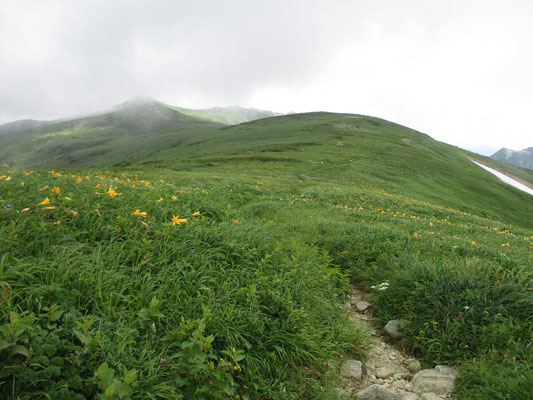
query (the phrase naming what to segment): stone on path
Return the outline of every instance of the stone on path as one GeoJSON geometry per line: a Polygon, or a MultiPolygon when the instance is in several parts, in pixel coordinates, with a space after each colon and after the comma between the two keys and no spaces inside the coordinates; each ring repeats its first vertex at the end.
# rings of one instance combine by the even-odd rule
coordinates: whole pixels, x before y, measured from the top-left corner
{"type": "Polygon", "coordinates": [[[388,367],[381,367],[376,370],[375,375],[378,378],[382,379],[386,379],[390,377],[394,374],[394,370],[388,367]]]}
{"type": "Polygon", "coordinates": [[[362,364],[360,361],[351,359],[350,360],[346,360],[342,367],[342,369],[341,373],[343,377],[356,380],[360,380],[362,376],[362,364]]]}
{"type": "Polygon", "coordinates": [[[404,393],[400,395],[400,400],[419,400],[420,398],[417,394],[413,393],[409,393],[405,392],[404,393]]]}
{"type": "Polygon", "coordinates": [[[403,390],[408,383],[409,382],[403,379],[399,379],[401,380],[396,380],[392,382],[392,387],[395,389],[401,389],[403,390]]]}
{"type": "Polygon", "coordinates": [[[411,382],[414,392],[419,393],[433,393],[439,395],[446,395],[452,392],[455,387],[455,380],[457,376],[457,372],[453,368],[444,366],[438,366],[433,369],[426,369],[419,372],[414,376],[411,382]]]}
{"type": "Polygon", "coordinates": [[[395,339],[402,337],[401,330],[407,326],[408,322],[409,321],[403,320],[391,320],[385,325],[384,329],[387,335],[395,339]]]}
{"type": "Polygon", "coordinates": [[[421,363],[417,360],[413,358],[405,360],[405,363],[407,367],[412,373],[416,373],[417,372],[421,369],[421,363]]]}
{"type": "Polygon", "coordinates": [[[356,307],[359,312],[364,312],[371,308],[371,303],[370,303],[363,301],[359,301],[361,302],[357,302],[356,307]]]}
{"type": "Polygon", "coordinates": [[[433,368],[441,373],[449,375],[453,377],[454,379],[457,378],[458,374],[458,372],[453,368],[448,366],[442,365],[438,365],[433,368]]]}
{"type": "Polygon", "coordinates": [[[370,386],[365,389],[358,392],[357,395],[357,399],[362,400],[398,400],[398,396],[394,393],[384,387],[380,385],[375,384],[370,386]]]}
{"type": "Polygon", "coordinates": [[[442,400],[443,398],[434,394],[435,393],[424,393],[420,395],[420,399],[423,400],[442,400]]]}

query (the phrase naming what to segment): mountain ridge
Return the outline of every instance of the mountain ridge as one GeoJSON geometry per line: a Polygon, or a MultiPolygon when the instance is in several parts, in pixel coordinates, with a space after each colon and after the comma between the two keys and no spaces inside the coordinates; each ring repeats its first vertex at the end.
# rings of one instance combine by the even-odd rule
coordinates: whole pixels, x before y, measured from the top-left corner
{"type": "Polygon", "coordinates": [[[519,166],[524,168],[533,169],[533,146],[522,150],[517,151],[510,149],[504,147],[499,150],[490,156],[492,158],[496,160],[509,163],[514,165],[519,166]]]}

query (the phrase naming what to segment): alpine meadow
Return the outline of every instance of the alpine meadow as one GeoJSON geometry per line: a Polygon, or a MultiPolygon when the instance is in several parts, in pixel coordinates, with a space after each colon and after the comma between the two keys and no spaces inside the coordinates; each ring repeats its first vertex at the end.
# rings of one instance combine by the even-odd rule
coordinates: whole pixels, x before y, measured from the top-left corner
{"type": "Polygon", "coordinates": [[[60,121],[26,121],[0,126],[0,278],[0,398],[5,399],[327,399],[365,398],[424,399],[440,398],[528,400],[533,392],[533,197],[501,181],[471,161],[475,160],[532,186],[533,170],[499,162],[432,139],[427,135],[391,122],[363,115],[319,112],[283,115],[235,107],[192,111],[148,99],[135,99],[104,113],[60,121]],[[420,363],[420,367],[402,377],[375,379],[392,397],[362,397],[364,386],[346,375],[346,361],[359,360],[367,377],[371,375],[372,348],[378,340],[420,363]],[[416,379],[437,365],[446,365],[458,374],[449,391],[417,389],[416,379]],[[361,323],[348,304],[354,290],[361,291],[372,308],[360,316],[371,320],[369,326],[361,323]],[[381,334],[388,321],[402,321],[400,335],[381,334]]]}

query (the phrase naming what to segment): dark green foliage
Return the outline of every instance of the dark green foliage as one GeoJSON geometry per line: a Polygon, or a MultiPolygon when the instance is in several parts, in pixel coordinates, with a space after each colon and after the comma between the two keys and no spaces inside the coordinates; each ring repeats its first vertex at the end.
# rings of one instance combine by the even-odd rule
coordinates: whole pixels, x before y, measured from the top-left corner
{"type": "MultiPolygon", "coordinates": [[[[3,255],[0,279],[5,288],[0,310],[4,348],[0,366],[2,398],[38,398],[42,396],[77,398],[184,398],[188,399],[273,396],[279,398],[290,398],[311,389],[299,388],[295,379],[305,365],[321,365],[335,353],[360,350],[365,342],[339,306],[347,287],[340,272],[330,265],[328,258],[313,248],[278,238],[262,228],[231,222],[239,215],[227,201],[211,194],[212,187],[170,183],[149,183],[128,175],[61,176],[55,172],[26,175],[20,174],[2,186],[1,198],[10,198],[16,206],[0,212],[0,248],[3,255]],[[172,226],[172,216],[179,213],[188,222],[172,226]],[[137,208],[147,212],[146,216],[131,215],[137,208]],[[38,205],[46,196],[52,205],[38,205]],[[30,210],[23,211],[22,204],[29,205],[30,210]],[[55,185],[61,193],[50,192],[55,185]],[[197,209],[202,215],[192,216],[197,209]]],[[[243,193],[243,198],[235,197],[236,205],[250,195],[243,193]]]]}

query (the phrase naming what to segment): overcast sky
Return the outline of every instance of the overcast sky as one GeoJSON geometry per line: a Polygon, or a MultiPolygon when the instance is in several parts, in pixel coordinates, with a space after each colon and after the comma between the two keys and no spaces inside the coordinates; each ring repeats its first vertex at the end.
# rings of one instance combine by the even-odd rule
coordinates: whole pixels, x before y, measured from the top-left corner
{"type": "Polygon", "coordinates": [[[463,147],[485,146],[496,149],[502,147],[517,149],[533,146],[533,130],[531,123],[533,108],[533,0],[267,0],[186,1],[176,0],[30,0],[0,0],[0,123],[23,118],[50,119],[103,109],[136,95],[144,94],[171,104],[195,108],[236,104],[282,112],[324,110],[373,115],[403,124],[426,133],[439,140],[463,147]]]}

